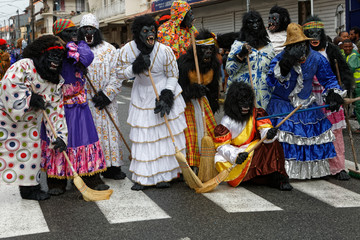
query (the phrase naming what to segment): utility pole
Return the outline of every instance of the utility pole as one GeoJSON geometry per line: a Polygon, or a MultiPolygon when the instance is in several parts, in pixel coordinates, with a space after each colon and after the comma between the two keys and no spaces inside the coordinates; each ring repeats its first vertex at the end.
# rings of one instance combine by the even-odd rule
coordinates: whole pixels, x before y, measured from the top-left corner
{"type": "Polygon", "coordinates": [[[34,8],[34,4],[33,0],[30,0],[31,4],[31,21],[32,37],[32,41],[36,40],[35,39],[35,23],[34,8]]]}
{"type": "Polygon", "coordinates": [[[16,10],[18,16],[18,20],[17,23],[18,21],[17,27],[18,25],[18,30],[19,34],[17,38],[16,39],[20,38],[21,36],[20,24],[19,9],[17,9],[17,12],[16,10]]]}

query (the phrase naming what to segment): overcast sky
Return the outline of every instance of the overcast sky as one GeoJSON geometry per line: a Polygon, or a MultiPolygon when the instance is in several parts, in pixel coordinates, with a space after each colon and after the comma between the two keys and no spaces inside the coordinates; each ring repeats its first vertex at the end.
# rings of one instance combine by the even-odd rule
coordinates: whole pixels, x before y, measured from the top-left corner
{"type": "Polygon", "coordinates": [[[10,24],[9,23],[8,21],[9,17],[14,16],[12,15],[17,15],[16,11],[19,9],[19,14],[22,14],[26,7],[29,6],[29,0],[0,0],[0,25],[3,26],[4,26],[4,20],[6,20],[6,25],[10,24]]]}

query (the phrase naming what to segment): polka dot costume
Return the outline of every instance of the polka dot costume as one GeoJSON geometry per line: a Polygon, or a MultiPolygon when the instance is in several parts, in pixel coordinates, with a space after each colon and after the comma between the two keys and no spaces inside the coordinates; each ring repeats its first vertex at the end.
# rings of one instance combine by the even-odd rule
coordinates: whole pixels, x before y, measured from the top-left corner
{"type": "MultiPolygon", "coordinates": [[[[43,96],[47,106],[46,110],[49,114],[57,117],[50,118],[59,136],[66,142],[67,129],[62,106],[61,83],[57,85],[53,84],[42,79],[37,73],[32,60],[28,59],[22,59],[11,66],[0,83],[0,185],[14,183],[25,186],[37,185],[39,180],[41,156],[40,135],[38,123],[37,119],[42,117],[41,111],[33,111],[29,105],[31,94],[30,80],[36,88],[37,93],[43,96]]],[[[49,129],[46,129],[50,139],[54,139],[49,129]]]]}

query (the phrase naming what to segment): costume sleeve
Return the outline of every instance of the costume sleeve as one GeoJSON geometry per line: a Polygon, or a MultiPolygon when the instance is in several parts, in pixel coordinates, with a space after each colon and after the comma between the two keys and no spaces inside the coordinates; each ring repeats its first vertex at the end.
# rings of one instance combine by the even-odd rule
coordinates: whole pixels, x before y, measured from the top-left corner
{"type": "Polygon", "coordinates": [[[122,83],[124,79],[121,79],[117,77],[117,70],[119,67],[120,61],[119,57],[119,53],[112,45],[111,48],[106,49],[111,51],[105,56],[108,58],[109,69],[110,73],[109,78],[106,85],[105,85],[103,90],[107,97],[112,101],[114,101],[113,100],[117,94],[121,92],[121,89],[122,83]]]}
{"type": "Polygon", "coordinates": [[[117,70],[117,77],[121,80],[125,80],[134,78],[135,76],[132,70],[132,63],[130,59],[129,53],[127,50],[130,43],[129,43],[124,46],[124,47],[120,49],[119,58],[119,66],[117,70]]]}
{"type": "Polygon", "coordinates": [[[228,161],[234,164],[239,153],[244,152],[244,149],[231,145],[231,141],[232,137],[230,130],[223,125],[221,124],[217,126],[216,126],[214,130],[215,139],[214,140],[214,144],[217,152],[216,154],[221,156],[228,161]]]}
{"type": "MultiPolygon", "coordinates": [[[[273,128],[273,126],[270,120],[271,119],[263,119],[259,120],[256,120],[256,127],[260,134],[260,137],[263,138],[266,136],[269,129],[273,128]]],[[[263,116],[268,116],[268,115],[265,110],[261,108],[257,108],[256,113],[257,113],[256,118],[265,117],[263,116]]],[[[265,143],[270,143],[274,142],[277,138],[277,136],[276,136],[272,139],[268,139],[263,142],[265,143]]]]}
{"type": "Polygon", "coordinates": [[[281,75],[279,63],[282,58],[284,51],[274,57],[270,63],[269,69],[266,80],[269,87],[274,87],[281,84],[285,85],[286,88],[288,86],[291,74],[290,73],[286,76],[283,76],[281,75]]]}
{"type": "Polygon", "coordinates": [[[344,97],[346,96],[346,91],[342,90],[337,81],[336,77],[332,71],[332,70],[329,63],[325,57],[321,56],[320,56],[318,60],[318,63],[316,75],[320,84],[325,88],[323,96],[326,96],[329,89],[334,89],[334,91],[344,97]]]}
{"type": "MultiPolygon", "coordinates": [[[[58,90],[52,95],[45,98],[47,103],[46,112],[48,115],[52,125],[54,128],[56,132],[58,137],[59,137],[67,144],[68,140],[67,135],[68,137],[68,133],[64,109],[62,92],[60,87],[58,87],[58,90]]],[[[45,118],[43,118],[46,127],[46,131],[47,135],[50,140],[50,142],[54,142],[56,139],[53,134],[49,125],[45,118]]],[[[53,148],[53,144],[50,144],[49,148],[53,148]]]]}
{"type": "Polygon", "coordinates": [[[86,67],[88,67],[92,62],[94,58],[94,55],[87,43],[85,41],[81,40],[78,44],[78,47],[77,51],[79,54],[79,61],[86,67]]]}
{"type": "Polygon", "coordinates": [[[165,89],[168,89],[174,92],[177,84],[178,82],[179,72],[177,63],[176,58],[173,52],[170,47],[166,47],[165,52],[166,60],[164,66],[164,71],[167,78],[165,89]]]}
{"type": "Polygon", "coordinates": [[[243,43],[239,41],[235,41],[231,47],[230,54],[229,52],[228,58],[226,64],[226,70],[229,76],[229,78],[234,79],[237,74],[242,71],[245,71],[247,68],[247,64],[245,60],[243,63],[241,63],[235,58],[237,58],[236,55],[241,51],[243,44],[243,43]]]}
{"type": "Polygon", "coordinates": [[[25,85],[25,79],[32,82],[32,79],[29,75],[30,70],[27,64],[20,64],[20,62],[16,62],[11,68],[10,67],[3,78],[0,83],[1,88],[0,93],[0,97],[3,107],[10,117],[14,122],[21,121],[28,121],[27,119],[23,119],[25,113],[31,111],[30,104],[31,92],[30,85],[25,85]]]}

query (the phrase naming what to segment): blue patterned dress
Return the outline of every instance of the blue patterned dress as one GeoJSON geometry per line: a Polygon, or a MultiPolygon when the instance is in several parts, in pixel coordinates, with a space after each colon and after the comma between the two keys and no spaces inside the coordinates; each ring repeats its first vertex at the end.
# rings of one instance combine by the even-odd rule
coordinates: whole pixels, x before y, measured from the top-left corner
{"type": "MultiPolygon", "coordinates": [[[[269,66],[271,61],[275,56],[274,50],[272,45],[271,43],[258,50],[254,48],[251,48],[252,52],[249,56],[253,81],[255,92],[257,106],[255,107],[266,109],[266,108],[271,96],[271,93],[266,81],[267,74],[269,70],[269,66]]],[[[233,44],[227,60],[226,66],[226,70],[229,75],[227,88],[234,82],[240,82],[240,81],[251,84],[249,74],[248,65],[246,60],[242,63],[237,60],[236,56],[241,50],[245,42],[239,41],[236,40],[233,44]]]]}
{"type": "MultiPolygon", "coordinates": [[[[305,179],[322,177],[330,174],[328,159],[335,157],[336,155],[333,143],[335,137],[331,130],[331,123],[320,109],[311,111],[306,111],[294,114],[291,118],[283,123],[279,129],[278,139],[281,143],[283,147],[285,156],[285,168],[290,178],[301,179],[305,179]]],[[[312,92],[312,82],[315,75],[318,78],[319,82],[325,89],[323,93],[325,96],[330,88],[344,97],[347,92],[342,90],[337,81],[326,58],[316,51],[311,50],[304,64],[296,64],[286,77],[280,75],[280,71],[279,62],[282,58],[283,52],[276,56],[271,62],[267,82],[269,86],[274,88],[271,98],[266,110],[270,116],[271,115],[289,112],[301,104],[305,108],[309,108],[317,106],[315,97],[312,92]]],[[[270,119],[275,127],[285,116],[270,119]]]]}

